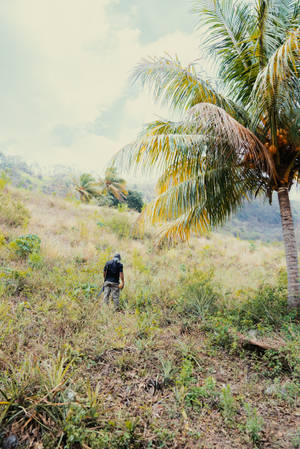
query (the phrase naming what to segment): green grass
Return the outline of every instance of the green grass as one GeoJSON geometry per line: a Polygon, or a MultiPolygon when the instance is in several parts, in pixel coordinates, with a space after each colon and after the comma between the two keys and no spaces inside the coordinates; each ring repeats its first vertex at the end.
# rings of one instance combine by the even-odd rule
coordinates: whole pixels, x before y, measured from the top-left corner
{"type": "Polygon", "coordinates": [[[26,229],[1,219],[0,251],[0,443],[11,433],[17,436],[23,446],[76,449],[81,448],[143,448],[218,447],[263,447],[262,440],[274,447],[288,448],[294,438],[292,417],[299,402],[299,362],[300,330],[295,316],[288,314],[285,306],[286,280],[283,271],[284,262],[282,248],[256,242],[254,251],[248,243],[215,234],[200,238],[193,238],[189,245],[158,249],[153,246],[153,231],[148,229],[146,238],[136,238],[132,230],[137,216],[132,213],[85,205],[10,188],[7,201],[18,201],[30,217],[26,229]],[[118,250],[123,255],[126,285],[121,295],[122,312],[115,313],[112,306],[107,307],[95,298],[102,284],[102,270],[107,259],[118,250]],[[257,353],[240,347],[236,335],[255,331],[258,338],[283,339],[287,344],[280,352],[257,353]],[[276,433],[288,434],[285,443],[276,433]],[[280,417],[274,426],[274,415],[280,417]],[[27,236],[36,235],[39,240],[27,236]]]}

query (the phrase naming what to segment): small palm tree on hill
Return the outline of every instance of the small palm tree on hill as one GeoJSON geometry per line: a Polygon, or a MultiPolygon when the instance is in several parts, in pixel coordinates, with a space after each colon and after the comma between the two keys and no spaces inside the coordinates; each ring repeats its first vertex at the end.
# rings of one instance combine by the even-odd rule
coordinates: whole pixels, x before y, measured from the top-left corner
{"type": "Polygon", "coordinates": [[[135,78],[152,88],[155,98],[167,104],[179,113],[179,121],[160,120],[149,124],[134,143],[124,148],[118,157],[140,166],[154,167],[160,171],[158,186],[158,197],[147,206],[145,213],[152,222],[166,223],[163,229],[163,237],[187,239],[191,231],[203,231],[210,227],[221,224],[248,199],[258,195],[265,195],[271,203],[273,192],[277,192],[280,208],[288,274],[288,302],[290,307],[297,307],[300,303],[299,274],[295,236],[288,191],[300,181],[300,140],[299,136],[300,114],[299,54],[300,40],[300,4],[298,0],[257,0],[253,3],[246,0],[195,0],[194,10],[207,35],[205,46],[218,63],[218,77],[214,80],[209,80],[196,71],[194,64],[184,68],[177,58],[163,57],[143,60],[135,69],[135,78]]]}
{"type": "Polygon", "coordinates": [[[101,195],[108,195],[110,194],[116,198],[117,200],[122,202],[125,201],[127,193],[126,186],[126,182],[124,179],[120,178],[115,167],[108,167],[105,172],[105,176],[104,179],[100,179],[97,183],[101,191],[101,195]]]}
{"type": "Polygon", "coordinates": [[[83,173],[80,177],[79,181],[75,186],[75,190],[79,193],[80,199],[82,202],[89,203],[90,200],[94,197],[98,196],[100,192],[99,187],[95,180],[95,178],[91,175],[87,173],[83,173]]]}

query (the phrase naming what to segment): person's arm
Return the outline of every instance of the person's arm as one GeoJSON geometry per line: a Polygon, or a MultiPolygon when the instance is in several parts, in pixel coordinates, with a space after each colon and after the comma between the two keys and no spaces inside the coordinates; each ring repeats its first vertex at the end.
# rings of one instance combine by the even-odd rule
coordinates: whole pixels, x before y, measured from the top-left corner
{"type": "Polygon", "coordinates": [[[124,274],[122,271],[120,274],[120,281],[121,281],[119,285],[119,288],[122,289],[124,288],[125,281],[124,280],[124,274]]]}
{"type": "Polygon", "coordinates": [[[103,271],[103,275],[104,281],[106,280],[107,270],[107,265],[106,263],[103,271]]]}

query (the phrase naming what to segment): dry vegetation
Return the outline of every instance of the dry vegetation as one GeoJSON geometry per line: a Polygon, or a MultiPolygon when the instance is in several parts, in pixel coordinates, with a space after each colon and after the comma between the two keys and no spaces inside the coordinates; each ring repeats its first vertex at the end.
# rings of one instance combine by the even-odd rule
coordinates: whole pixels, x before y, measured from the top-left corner
{"type": "Polygon", "coordinates": [[[217,234],[192,239],[189,245],[180,245],[170,248],[155,249],[151,230],[142,238],[132,235],[132,224],[136,218],[135,214],[75,202],[10,188],[5,194],[7,206],[0,207],[0,258],[1,262],[0,309],[0,440],[7,444],[7,437],[16,438],[21,448],[199,448],[300,448],[299,417],[299,364],[300,330],[296,320],[285,309],[286,285],[283,248],[278,244],[253,243],[217,234]],[[102,283],[102,272],[105,261],[117,250],[122,254],[125,268],[126,286],[122,294],[122,312],[116,314],[111,307],[105,307],[95,298],[102,283]],[[240,333],[262,340],[279,342],[277,350],[241,346],[239,337],[240,333]],[[18,222],[6,220],[6,207],[18,216],[18,222]],[[28,240],[17,238],[25,235],[37,235],[41,242],[32,237],[28,240]]]}

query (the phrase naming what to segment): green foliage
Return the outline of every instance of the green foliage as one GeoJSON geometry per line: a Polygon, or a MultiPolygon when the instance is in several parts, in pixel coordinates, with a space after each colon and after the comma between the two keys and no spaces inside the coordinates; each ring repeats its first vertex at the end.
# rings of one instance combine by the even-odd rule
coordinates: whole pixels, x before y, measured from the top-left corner
{"type": "Polygon", "coordinates": [[[129,208],[132,209],[137,210],[135,211],[141,212],[144,204],[143,201],[142,195],[141,193],[137,191],[129,190],[127,195],[126,198],[126,202],[129,208]]]}
{"type": "Polygon", "coordinates": [[[250,293],[247,299],[240,304],[233,313],[233,322],[242,329],[246,329],[255,327],[259,325],[263,328],[277,328],[281,326],[283,321],[289,319],[286,300],[287,291],[285,287],[277,286],[262,285],[257,292],[250,293]]]}
{"type": "Polygon", "coordinates": [[[206,378],[204,383],[202,387],[197,386],[193,386],[189,387],[187,394],[185,396],[185,402],[187,406],[197,409],[204,407],[214,407],[218,404],[219,400],[219,393],[216,387],[216,380],[212,377],[206,378]]]}
{"type": "Polygon", "coordinates": [[[26,287],[27,279],[27,271],[25,271],[9,268],[11,267],[3,267],[0,272],[1,285],[4,289],[2,294],[6,293],[11,295],[18,294],[23,291],[26,287]]]}
{"type": "Polygon", "coordinates": [[[125,205],[130,209],[135,210],[141,212],[144,204],[143,201],[142,194],[137,191],[129,190],[126,196],[120,200],[111,192],[109,191],[104,195],[99,196],[98,201],[98,206],[119,207],[125,205]]]}
{"type": "Polygon", "coordinates": [[[14,199],[7,193],[0,193],[0,222],[7,224],[7,225],[17,227],[22,226],[22,227],[26,226],[29,220],[30,216],[28,209],[19,201],[14,199]]]}
{"type": "Polygon", "coordinates": [[[0,177],[0,192],[2,192],[6,186],[10,181],[10,179],[6,172],[7,171],[2,170],[0,177]]]}
{"type": "Polygon", "coordinates": [[[9,244],[9,248],[15,252],[18,256],[24,259],[33,254],[37,254],[40,252],[40,248],[41,240],[37,235],[33,234],[29,234],[27,235],[21,236],[13,241],[9,244]]]}
{"type": "Polygon", "coordinates": [[[300,427],[298,427],[294,435],[293,434],[292,443],[294,449],[299,449],[300,447],[300,427]]]}
{"type": "Polygon", "coordinates": [[[262,418],[258,413],[256,408],[252,408],[250,404],[246,403],[245,402],[244,406],[246,413],[246,421],[245,425],[246,431],[249,436],[251,440],[255,445],[260,441],[261,437],[261,433],[263,429],[264,423],[263,419],[262,418]]]}
{"type": "Polygon", "coordinates": [[[74,295],[76,296],[81,293],[83,294],[85,298],[90,299],[94,297],[99,289],[99,287],[95,284],[88,282],[81,284],[74,288],[74,295]]]}
{"type": "Polygon", "coordinates": [[[196,381],[193,375],[193,364],[191,360],[187,358],[183,360],[180,371],[176,377],[176,383],[180,386],[188,386],[192,383],[196,381]]]}
{"type": "Polygon", "coordinates": [[[41,269],[43,265],[44,261],[42,254],[40,254],[40,252],[35,251],[28,255],[28,263],[31,268],[37,269],[41,269]]]}
{"type": "Polygon", "coordinates": [[[213,272],[205,272],[197,270],[194,270],[181,280],[180,292],[180,296],[177,302],[177,306],[176,307],[179,314],[183,317],[188,317],[192,319],[198,319],[215,313],[217,309],[217,303],[219,296],[213,281],[213,272]]]}
{"type": "Polygon", "coordinates": [[[121,239],[130,237],[132,231],[132,227],[130,222],[126,215],[121,215],[119,216],[115,216],[109,220],[106,221],[106,225],[121,239]]]}
{"type": "Polygon", "coordinates": [[[209,338],[212,345],[217,347],[226,348],[230,350],[234,349],[235,345],[234,337],[230,332],[231,324],[226,317],[222,316],[212,317],[204,322],[202,326],[204,330],[209,331],[209,338]]]}
{"type": "Polygon", "coordinates": [[[230,386],[226,385],[221,391],[220,398],[220,405],[222,410],[222,414],[224,418],[225,422],[229,423],[233,418],[235,415],[237,411],[237,405],[235,400],[231,392],[230,386]]]}

